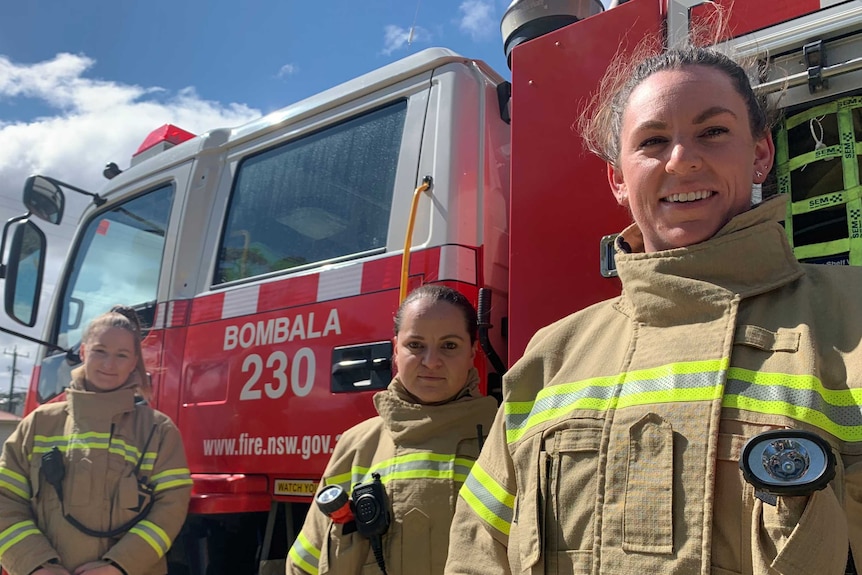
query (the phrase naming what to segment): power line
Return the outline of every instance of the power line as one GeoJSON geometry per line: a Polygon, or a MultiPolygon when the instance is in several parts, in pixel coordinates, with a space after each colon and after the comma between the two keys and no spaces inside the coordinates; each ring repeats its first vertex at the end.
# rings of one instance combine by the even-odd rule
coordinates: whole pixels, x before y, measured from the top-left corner
{"type": "Polygon", "coordinates": [[[13,346],[13,349],[11,353],[7,350],[3,350],[5,355],[10,355],[13,357],[11,369],[10,381],[10,385],[7,408],[10,413],[14,413],[14,408],[13,399],[15,378],[18,371],[16,366],[18,357],[29,357],[29,353],[21,353],[17,352],[17,346],[13,346]]]}

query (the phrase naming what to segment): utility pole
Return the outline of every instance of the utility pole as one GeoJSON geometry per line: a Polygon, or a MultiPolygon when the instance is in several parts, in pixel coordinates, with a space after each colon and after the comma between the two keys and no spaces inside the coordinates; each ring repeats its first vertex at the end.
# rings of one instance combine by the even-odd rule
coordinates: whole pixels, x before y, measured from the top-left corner
{"type": "Polygon", "coordinates": [[[17,352],[17,346],[13,346],[13,349],[11,353],[7,350],[3,350],[5,355],[10,355],[13,357],[10,377],[10,385],[7,408],[10,413],[14,413],[13,397],[14,391],[14,383],[16,374],[18,373],[17,368],[17,360],[19,356],[24,357],[29,357],[29,353],[21,353],[17,352]]]}

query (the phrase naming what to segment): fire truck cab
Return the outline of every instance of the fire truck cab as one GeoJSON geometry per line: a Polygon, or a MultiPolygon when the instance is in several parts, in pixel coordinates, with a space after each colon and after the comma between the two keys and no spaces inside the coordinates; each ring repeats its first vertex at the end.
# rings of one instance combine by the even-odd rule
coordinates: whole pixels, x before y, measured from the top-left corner
{"type": "MultiPolygon", "coordinates": [[[[477,360],[487,388],[496,389],[502,370],[519,358],[532,334],[543,325],[619,292],[608,241],[630,221],[608,191],[604,164],[585,152],[573,126],[613,57],[650,35],[672,44],[707,10],[698,0],[630,0],[608,11],[555,20],[560,27],[529,15],[543,3],[514,2],[507,13],[512,84],[484,64],[438,48],[426,50],[239,127],[192,135],[170,127],[159,130],[124,171],[108,168],[109,181],[95,194],[46,176],[31,176],[25,188],[26,214],[7,223],[6,313],[23,325],[33,326],[42,313],[46,326],[27,401],[27,411],[62,395],[87,321],[118,303],[134,305],[146,325],[145,353],[156,393],[153,406],[171,416],[182,432],[194,484],[189,520],[175,552],[192,573],[251,572],[284,558],[341,431],[375,414],[369,398],[391,380],[392,318],[402,288],[438,281],[456,287],[476,303],[485,288],[489,358],[477,360]],[[64,193],[87,192],[93,199],[82,215],[54,292],[41,288],[46,249],[42,226],[62,220],[64,193]]],[[[862,145],[862,0],[738,0],[728,11],[733,37],[726,40],[738,53],[757,57],[754,85],[785,111],[776,131],[778,158],[772,178],[777,192],[791,194],[787,233],[799,258],[833,264],[862,264],[862,199],[858,158],[862,145]]]]}
{"type": "MultiPolygon", "coordinates": [[[[430,176],[429,191],[419,191],[406,278],[408,288],[428,282],[445,282],[477,301],[478,287],[496,285],[492,323],[501,324],[506,310],[507,199],[509,164],[509,129],[497,89],[504,80],[486,66],[442,49],[429,49],[238,128],[214,130],[197,137],[171,127],[160,128],[140,149],[129,168],[112,176],[83,213],[63,271],[46,313],[46,340],[57,346],[40,354],[28,397],[27,410],[59,396],[68,384],[82,332],[90,320],[118,302],[135,306],[146,327],[145,352],[155,391],[154,406],[169,415],[181,429],[194,482],[189,535],[206,543],[205,560],[230,573],[244,570],[254,561],[267,516],[275,502],[309,502],[341,431],[375,414],[370,397],[391,381],[393,314],[399,302],[404,244],[415,190],[430,176]]],[[[17,228],[7,282],[11,317],[30,326],[36,320],[45,236],[31,220],[17,228]]],[[[29,179],[24,197],[30,211],[53,224],[61,221],[63,193],[75,188],[44,175],[29,179]]],[[[500,330],[491,336],[505,358],[500,330]]]]}

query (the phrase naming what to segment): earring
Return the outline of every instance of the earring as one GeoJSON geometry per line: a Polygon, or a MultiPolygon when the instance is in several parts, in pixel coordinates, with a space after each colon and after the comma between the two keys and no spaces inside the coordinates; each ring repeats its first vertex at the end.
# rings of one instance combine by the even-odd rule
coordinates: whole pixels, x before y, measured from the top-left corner
{"type": "Polygon", "coordinates": [[[756,175],[758,179],[759,178],[763,177],[763,173],[760,171],[756,171],[756,175]]]}

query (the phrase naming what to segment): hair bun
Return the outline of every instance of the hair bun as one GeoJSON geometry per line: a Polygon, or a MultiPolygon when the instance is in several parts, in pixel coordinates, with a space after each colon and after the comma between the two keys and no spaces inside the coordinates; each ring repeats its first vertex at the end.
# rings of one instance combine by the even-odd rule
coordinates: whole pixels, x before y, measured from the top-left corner
{"type": "Polygon", "coordinates": [[[110,309],[110,313],[115,313],[123,316],[128,319],[137,332],[140,333],[141,329],[141,323],[136,311],[132,307],[121,305],[115,305],[110,309]]]}

